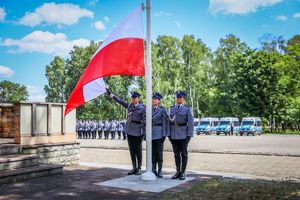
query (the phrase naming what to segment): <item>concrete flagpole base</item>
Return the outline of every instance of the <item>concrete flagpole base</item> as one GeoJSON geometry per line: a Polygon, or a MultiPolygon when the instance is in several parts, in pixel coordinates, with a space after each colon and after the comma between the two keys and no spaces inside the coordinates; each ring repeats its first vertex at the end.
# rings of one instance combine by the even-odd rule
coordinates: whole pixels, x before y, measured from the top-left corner
{"type": "Polygon", "coordinates": [[[144,172],[141,176],[141,180],[149,181],[153,181],[156,180],[156,176],[153,172],[149,171],[144,172]]]}

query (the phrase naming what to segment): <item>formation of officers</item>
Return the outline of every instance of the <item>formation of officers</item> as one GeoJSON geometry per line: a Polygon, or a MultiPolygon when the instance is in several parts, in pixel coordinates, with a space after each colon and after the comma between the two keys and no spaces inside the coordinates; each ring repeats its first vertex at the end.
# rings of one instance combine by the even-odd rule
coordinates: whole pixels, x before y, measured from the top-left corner
{"type": "MultiPolygon", "coordinates": [[[[193,125],[194,117],[191,108],[185,104],[186,94],[182,91],[176,91],[176,104],[170,107],[168,111],[161,105],[162,95],[157,92],[154,92],[152,98],[152,171],[158,178],[162,178],[163,152],[165,139],[168,137],[172,145],[176,167],[176,172],[172,177],[172,179],[176,179],[185,180],[185,172],[188,161],[188,145],[193,134],[193,125]]],[[[140,94],[136,92],[131,93],[131,102],[127,102],[114,94],[107,88],[107,94],[115,101],[127,109],[128,113],[127,119],[123,129],[127,137],[128,144],[132,163],[132,169],[127,175],[141,175],[142,155],[142,144],[145,134],[146,110],[145,106],[140,101],[140,94]]]]}
{"type": "Polygon", "coordinates": [[[106,121],[86,120],[78,120],[76,126],[77,138],[82,139],[121,139],[126,140],[126,134],[124,130],[124,127],[126,122],[125,120],[121,121],[115,121],[117,120],[110,121],[106,121]]]}

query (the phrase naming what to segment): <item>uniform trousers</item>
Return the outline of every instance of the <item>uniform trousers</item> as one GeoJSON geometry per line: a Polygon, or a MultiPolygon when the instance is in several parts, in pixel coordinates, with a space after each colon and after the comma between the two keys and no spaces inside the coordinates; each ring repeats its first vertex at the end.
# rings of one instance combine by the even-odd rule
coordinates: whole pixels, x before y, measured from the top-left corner
{"type": "Polygon", "coordinates": [[[153,170],[156,170],[156,165],[158,166],[158,170],[161,171],[162,167],[163,159],[163,151],[165,138],[160,138],[162,139],[158,139],[152,140],[152,166],[153,170]]]}
{"type": "Polygon", "coordinates": [[[188,144],[190,140],[190,137],[189,137],[185,139],[170,139],[171,144],[172,144],[174,155],[176,167],[176,171],[179,172],[185,172],[188,160],[188,144]]]}
{"type": "Polygon", "coordinates": [[[137,136],[127,135],[128,140],[128,144],[130,152],[131,159],[132,163],[133,169],[141,169],[142,161],[142,146],[143,136],[137,136]]]}

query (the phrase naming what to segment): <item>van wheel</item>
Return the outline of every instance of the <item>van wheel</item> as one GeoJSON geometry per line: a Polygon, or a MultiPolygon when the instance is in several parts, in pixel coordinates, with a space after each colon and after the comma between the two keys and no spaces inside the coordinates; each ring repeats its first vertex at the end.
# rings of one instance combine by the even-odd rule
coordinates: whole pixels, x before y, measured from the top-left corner
{"type": "Polygon", "coordinates": [[[218,133],[216,133],[216,135],[221,135],[218,133]]]}
{"type": "Polygon", "coordinates": [[[243,134],[241,133],[238,135],[243,136],[243,134]]]}

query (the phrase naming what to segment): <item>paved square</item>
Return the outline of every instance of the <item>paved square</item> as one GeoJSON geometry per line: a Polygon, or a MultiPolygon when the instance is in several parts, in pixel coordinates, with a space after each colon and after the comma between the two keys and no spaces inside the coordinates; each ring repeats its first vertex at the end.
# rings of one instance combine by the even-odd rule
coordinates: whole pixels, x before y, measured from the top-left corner
{"type": "Polygon", "coordinates": [[[138,191],[150,192],[159,193],[171,188],[178,186],[186,182],[193,180],[194,178],[190,177],[186,177],[186,179],[182,181],[177,179],[175,180],[171,179],[171,175],[164,175],[164,178],[158,179],[155,181],[147,181],[141,180],[141,176],[136,176],[132,175],[134,176],[126,176],[124,177],[111,180],[97,183],[94,183],[95,185],[111,187],[126,189],[128,189],[138,191]]]}

